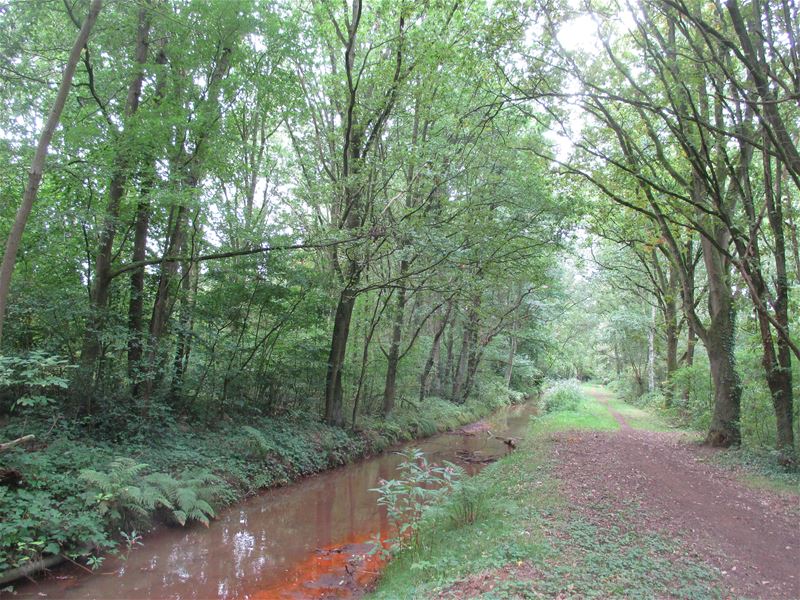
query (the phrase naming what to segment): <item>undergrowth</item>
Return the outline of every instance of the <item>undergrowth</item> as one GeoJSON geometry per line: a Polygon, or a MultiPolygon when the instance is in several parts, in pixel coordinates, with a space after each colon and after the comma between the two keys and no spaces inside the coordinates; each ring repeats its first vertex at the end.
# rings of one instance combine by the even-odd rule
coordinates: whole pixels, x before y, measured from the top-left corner
{"type": "Polygon", "coordinates": [[[786,466],[779,461],[780,453],[773,449],[744,447],[716,454],[716,461],[723,466],[735,469],[741,474],[744,481],[754,487],[780,492],[785,492],[800,495],[800,469],[795,465],[786,466]]]}
{"type": "Polygon", "coordinates": [[[545,413],[549,413],[563,411],[576,411],[584,399],[580,383],[576,380],[565,380],[552,383],[547,387],[543,396],[542,407],[545,413]]]}

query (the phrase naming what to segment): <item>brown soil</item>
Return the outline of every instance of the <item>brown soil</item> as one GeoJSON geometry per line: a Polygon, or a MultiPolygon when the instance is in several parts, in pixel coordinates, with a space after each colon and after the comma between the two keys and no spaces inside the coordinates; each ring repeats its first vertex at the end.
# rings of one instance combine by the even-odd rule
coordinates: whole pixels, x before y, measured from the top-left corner
{"type": "Polygon", "coordinates": [[[623,523],[608,523],[644,532],[654,531],[680,541],[688,553],[718,568],[724,585],[733,597],[782,598],[800,598],[800,497],[751,488],[742,482],[738,472],[710,464],[709,460],[717,451],[694,443],[681,434],[632,430],[621,415],[609,409],[622,427],[616,432],[572,432],[556,435],[553,450],[558,466],[557,474],[569,504],[597,522],[598,512],[604,512],[611,521],[626,507],[636,506],[634,520],[623,523]]]}

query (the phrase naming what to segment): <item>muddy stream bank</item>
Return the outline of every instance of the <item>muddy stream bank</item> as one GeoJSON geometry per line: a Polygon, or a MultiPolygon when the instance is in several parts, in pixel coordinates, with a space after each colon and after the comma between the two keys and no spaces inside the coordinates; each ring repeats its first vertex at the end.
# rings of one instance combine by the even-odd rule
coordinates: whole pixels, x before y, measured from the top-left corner
{"type": "MultiPolygon", "coordinates": [[[[38,581],[18,584],[16,598],[101,599],[239,599],[352,597],[377,576],[380,566],[376,557],[368,556],[371,538],[388,530],[385,513],[376,506],[376,493],[368,491],[381,479],[391,479],[401,458],[389,452],[310,477],[283,488],[269,490],[223,511],[209,527],[195,526],[188,529],[163,529],[145,538],[143,547],[133,550],[125,561],[108,557],[95,574],[70,566],[54,570],[38,581]]],[[[490,436],[484,427],[466,427],[468,433],[447,433],[407,444],[422,449],[434,463],[446,460],[462,464],[474,473],[482,466],[477,463],[465,463],[459,458],[467,453],[478,458],[500,457],[509,450],[502,440],[490,436]]],[[[534,402],[501,410],[484,421],[495,437],[520,437],[525,431],[530,417],[535,411],[534,402]]]]}

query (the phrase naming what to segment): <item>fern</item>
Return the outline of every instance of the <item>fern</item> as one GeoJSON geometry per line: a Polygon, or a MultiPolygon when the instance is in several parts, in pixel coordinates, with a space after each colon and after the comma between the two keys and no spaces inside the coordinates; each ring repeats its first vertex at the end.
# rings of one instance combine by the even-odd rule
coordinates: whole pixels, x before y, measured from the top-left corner
{"type": "Polygon", "coordinates": [[[244,426],[240,429],[246,434],[247,451],[250,456],[261,459],[265,458],[269,455],[275,453],[277,449],[271,441],[266,437],[262,431],[250,426],[244,426]]]}
{"type": "Polygon", "coordinates": [[[169,519],[183,526],[190,521],[198,521],[208,526],[211,518],[216,516],[212,504],[225,496],[226,484],[222,479],[205,470],[191,472],[185,472],[175,479],[163,473],[155,473],[147,477],[147,481],[152,485],[159,487],[170,502],[169,509],[167,513],[169,519]]]}
{"type": "Polygon", "coordinates": [[[117,526],[125,530],[142,524],[158,512],[165,516],[167,520],[183,526],[190,521],[198,521],[208,526],[215,513],[212,504],[228,496],[227,486],[223,480],[206,470],[182,473],[178,478],[162,472],[144,474],[148,466],[126,458],[119,458],[109,463],[109,470],[104,472],[88,469],[82,470],[80,476],[88,485],[86,500],[100,515],[108,518],[117,526]]]}
{"type": "Polygon", "coordinates": [[[80,478],[88,484],[86,499],[89,504],[93,504],[100,516],[108,516],[112,522],[124,529],[134,527],[146,521],[151,513],[159,507],[172,508],[170,501],[157,486],[148,485],[142,474],[149,466],[127,458],[117,458],[110,463],[107,473],[84,468],[80,473],[80,478]]]}

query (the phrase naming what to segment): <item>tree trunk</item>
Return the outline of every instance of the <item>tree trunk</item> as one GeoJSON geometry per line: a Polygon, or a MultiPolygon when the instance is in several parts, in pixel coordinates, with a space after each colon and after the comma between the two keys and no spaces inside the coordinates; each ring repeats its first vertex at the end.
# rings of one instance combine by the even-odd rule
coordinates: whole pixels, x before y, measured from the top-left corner
{"type": "MultiPolygon", "coordinates": [[[[447,325],[451,309],[452,303],[448,303],[445,314],[438,325],[435,325],[433,341],[429,355],[422,372],[420,380],[420,388],[419,399],[421,403],[430,391],[428,381],[428,377],[435,366],[439,382],[441,381],[440,374],[441,369],[438,364],[440,359],[441,338],[447,325]]],[[[437,395],[440,391],[440,384],[436,390],[437,395]]]]}
{"type": "Polygon", "coordinates": [[[396,380],[400,357],[400,345],[405,314],[406,296],[406,290],[403,286],[404,278],[408,271],[408,261],[400,260],[400,287],[398,291],[397,300],[393,317],[392,339],[387,359],[387,367],[383,398],[383,416],[387,416],[394,410],[396,390],[396,380]]]}
{"type": "Polygon", "coordinates": [[[782,160],[794,178],[795,182],[800,182],[800,153],[791,138],[779,109],[780,105],[771,88],[769,67],[759,59],[757,50],[753,45],[753,36],[760,47],[763,42],[760,38],[764,33],[756,32],[755,36],[748,32],[739,8],[737,0],[727,0],[726,5],[733,26],[747,60],[743,62],[747,69],[761,99],[762,125],[769,129],[773,143],[773,149],[782,160]]]}
{"type": "Polygon", "coordinates": [[[687,324],[687,346],[684,358],[684,367],[692,367],[694,363],[694,357],[697,340],[695,329],[691,324],[687,324]]]}
{"type": "Polygon", "coordinates": [[[455,318],[448,329],[446,327],[446,355],[443,364],[439,370],[440,388],[444,392],[446,384],[450,384],[454,381],[453,370],[454,347],[455,327],[455,318]]]}
{"type": "MultiPolygon", "coordinates": [[[[182,266],[181,291],[178,338],[176,346],[170,395],[174,405],[179,399],[183,382],[183,377],[188,367],[191,350],[192,331],[193,327],[194,302],[199,281],[199,269],[190,262],[185,262],[182,266]]],[[[182,253],[186,252],[185,247],[182,253]]]]}
{"type": "MultiPolygon", "coordinates": [[[[701,237],[702,253],[707,276],[710,323],[704,334],[703,340],[708,353],[714,387],[714,402],[712,419],[706,438],[708,444],[719,447],[737,446],[741,443],[740,424],[741,382],[736,368],[735,353],[735,311],[730,280],[730,269],[728,258],[717,248],[728,248],[730,238],[721,225],[714,225],[709,232],[701,237]],[[710,239],[707,235],[713,235],[714,239],[710,239]]],[[[694,173],[692,195],[701,203],[705,195],[705,187],[700,174],[694,173]]]]}
{"type": "Polygon", "coordinates": [[[478,312],[480,305],[480,298],[478,295],[475,300],[472,307],[469,312],[467,325],[465,332],[469,337],[466,347],[462,348],[462,358],[466,357],[462,370],[460,363],[461,384],[458,395],[454,394],[454,399],[460,402],[465,402],[471,392],[480,359],[481,350],[478,346],[479,328],[479,316],[478,312]]]}
{"type": "MultiPolygon", "coordinates": [[[[772,175],[772,166],[769,154],[764,152],[765,200],[769,224],[773,234],[773,253],[775,264],[775,298],[772,304],[777,323],[788,332],[789,328],[789,291],[783,217],[781,175],[782,167],[779,160],[776,165],[774,179],[772,175]]],[[[777,449],[781,452],[793,452],[795,444],[793,426],[793,398],[791,352],[787,341],[783,336],[777,335],[777,359],[767,372],[776,418],[777,449]]],[[[764,146],[768,147],[767,139],[764,146]]]]}
{"type": "Polygon", "coordinates": [[[678,341],[679,329],[677,303],[678,289],[678,275],[675,266],[670,262],[666,293],[664,297],[664,307],[666,359],[666,377],[665,392],[666,397],[665,406],[668,407],[672,404],[675,392],[673,381],[674,375],[678,368],[678,341]]]}
{"type": "Polygon", "coordinates": [[[452,387],[451,398],[456,401],[460,401],[466,377],[470,350],[470,345],[472,338],[469,325],[465,323],[463,331],[461,347],[458,360],[453,378],[453,383],[452,387]]]}
{"type": "Polygon", "coordinates": [[[368,365],[369,354],[369,350],[374,333],[382,315],[391,298],[391,293],[389,293],[381,308],[381,296],[377,297],[373,310],[370,322],[365,328],[364,337],[364,341],[362,347],[362,355],[361,364],[356,392],[354,397],[351,420],[351,426],[355,427],[357,420],[357,415],[362,393],[368,365]]]}
{"type": "MultiPolygon", "coordinates": [[[[86,374],[90,376],[100,352],[102,331],[105,327],[105,312],[108,306],[111,282],[111,271],[114,245],[122,200],[125,194],[130,170],[132,166],[128,146],[130,135],[130,125],[126,124],[124,130],[119,133],[118,145],[114,163],[114,168],[109,187],[109,198],[97,253],[90,311],[81,354],[81,366],[86,374]]],[[[135,60],[137,67],[129,86],[125,111],[125,118],[127,122],[138,110],[148,54],[150,25],[149,18],[149,11],[144,7],[140,9],[135,52],[135,60]]]]}
{"type": "Polygon", "coordinates": [[[774,411],[776,416],[777,449],[783,454],[791,454],[794,449],[793,410],[793,396],[791,372],[784,369],[776,364],[767,379],[772,398],[774,411]]]}
{"type": "Polygon", "coordinates": [[[648,393],[654,393],[656,385],[655,370],[655,321],[656,309],[653,305],[651,309],[651,317],[648,330],[648,347],[647,370],[647,385],[648,393]]]}
{"type": "Polygon", "coordinates": [[[479,347],[478,340],[478,331],[477,327],[472,332],[472,339],[470,345],[469,358],[467,364],[467,371],[463,388],[461,401],[466,402],[471,392],[474,385],[477,372],[483,353],[483,346],[479,347]]]}
{"type": "MultiPolygon", "coordinates": [[[[128,368],[128,376],[132,383],[132,395],[136,398],[139,394],[139,370],[142,366],[143,350],[144,302],[144,292],[145,270],[143,266],[132,271],[130,278],[130,292],[128,314],[128,328],[129,332],[127,356],[128,368]]],[[[145,190],[139,202],[137,208],[132,256],[132,262],[137,263],[145,260],[150,214],[150,204],[148,198],[149,190],[145,190]]]]}
{"type": "Polygon", "coordinates": [[[794,216],[795,211],[791,201],[791,196],[787,194],[785,211],[787,215],[787,224],[790,237],[792,252],[792,256],[795,270],[794,279],[796,283],[800,283],[800,243],[798,242],[797,225],[794,216]]]}
{"type": "Polygon", "coordinates": [[[2,335],[8,296],[17,254],[26,224],[37,196],[43,173],[44,164],[52,137],[60,119],[71,85],[72,80],[82,51],[87,42],[102,6],[102,0],[93,0],[75,41],[64,69],[55,101],[38,143],[28,176],[28,180],[23,194],[23,198],[8,236],[0,270],[0,348],[2,344],[2,335]]]}
{"type": "Polygon", "coordinates": [[[735,363],[735,313],[724,258],[708,238],[703,237],[702,242],[708,280],[709,309],[711,320],[704,339],[708,354],[714,387],[714,403],[712,419],[706,439],[710,445],[723,447],[736,446],[741,442],[739,423],[740,414],[741,386],[735,363]]]}
{"type": "Polygon", "coordinates": [[[505,384],[508,389],[510,387],[513,371],[515,356],[517,348],[517,338],[516,334],[518,326],[517,318],[516,317],[512,320],[511,329],[509,336],[509,353],[505,371],[505,384]]]}
{"type": "Polygon", "coordinates": [[[334,319],[334,324],[326,378],[325,403],[325,420],[329,425],[340,426],[344,424],[342,413],[342,401],[343,395],[342,374],[351,320],[356,298],[355,292],[350,287],[346,287],[340,295],[334,319]]]}
{"type": "MultiPolygon", "coordinates": [[[[158,373],[157,369],[160,341],[165,332],[173,304],[174,279],[178,272],[179,264],[176,260],[161,263],[161,274],[152,313],[147,340],[147,354],[143,368],[141,392],[144,413],[147,413],[150,401],[155,388],[163,373],[158,373]]],[[[172,223],[169,239],[163,257],[175,256],[176,252],[183,246],[183,241],[186,216],[186,210],[184,206],[180,206],[173,210],[172,223]]]]}
{"type": "Polygon", "coordinates": [[[505,383],[506,387],[510,388],[516,351],[517,347],[517,337],[512,333],[509,337],[509,355],[505,372],[505,383]]]}
{"type": "Polygon", "coordinates": [[[714,388],[714,404],[712,420],[706,440],[711,446],[726,447],[740,445],[741,438],[739,426],[741,393],[741,384],[736,368],[734,356],[734,337],[735,333],[733,308],[730,308],[726,316],[719,315],[708,331],[707,346],[714,388]]]}
{"type": "Polygon", "coordinates": [[[674,392],[674,388],[672,382],[674,375],[678,368],[678,338],[677,325],[675,321],[668,323],[665,329],[666,353],[666,389],[667,393],[666,402],[667,407],[671,405],[674,392]]]}
{"type": "MultiPolygon", "coordinates": [[[[128,329],[127,366],[128,377],[131,381],[131,394],[134,398],[140,396],[139,371],[142,367],[144,327],[144,293],[145,267],[141,266],[131,272],[128,314],[128,329]]],[[[134,228],[134,236],[131,262],[135,264],[144,261],[146,257],[150,215],[150,194],[156,185],[157,177],[155,156],[150,156],[145,162],[146,173],[140,191],[140,196],[137,206],[134,228]]],[[[163,100],[166,81],[163,75],[163,71],[159,71],[154,97],[157,104],[163,100]]],[[[163,45],[155,61],[159,65],[165,65],[167,60],[163,45]]]]}

